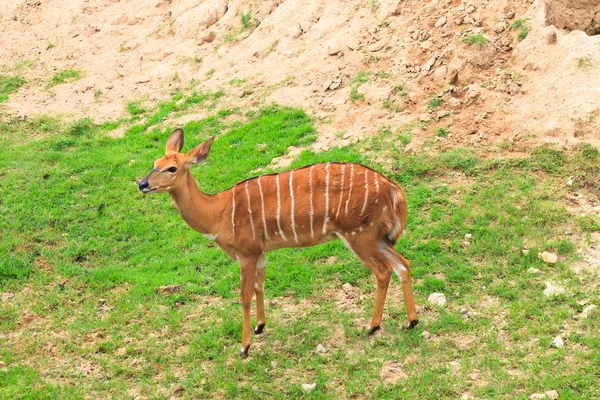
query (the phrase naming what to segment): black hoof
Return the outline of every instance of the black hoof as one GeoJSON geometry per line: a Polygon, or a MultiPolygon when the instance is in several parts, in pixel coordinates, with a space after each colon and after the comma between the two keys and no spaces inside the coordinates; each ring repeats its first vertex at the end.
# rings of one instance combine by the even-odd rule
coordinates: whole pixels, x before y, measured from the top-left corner
{"type": "Polygon", "coordinates": [[[262,334],[265,324],[263,323],[261,324],[259,324],[254,330],[255,335],[262,334]]]}
{"type": "Polygon", "coordinates": [[[408,329],[412,329],[418,325],[419,321],[417,320],[412,320],[414,321],[410,321],[408,328],[408,329]]]}
{"type": "Polygon", "coordinates": [[[249,349],[250,345],[248,345],[248,346],[242,349],[240,353],[240,357],[243,359],[246,359],[248,356],[249,349]]]}
{"type": "Polygon", "coordinates": [[[380,326],[376,326],[372,328],[368,331],[369,336],[373,335],[374,334],[379,330],[380,330],[380,326]]]}

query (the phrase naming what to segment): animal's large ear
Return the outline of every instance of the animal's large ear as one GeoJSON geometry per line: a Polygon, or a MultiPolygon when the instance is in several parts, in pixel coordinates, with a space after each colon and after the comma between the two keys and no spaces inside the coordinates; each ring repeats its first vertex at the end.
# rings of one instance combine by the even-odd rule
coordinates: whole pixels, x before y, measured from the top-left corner
{"type": "Polygon", "coordinates": [[[179,153],[183,147],[184,141],[184,134],[182,129],[175,129],[170,135],[167,140],[166,145],[166,154],[179,153]]]}
{"type": "Polygon", "coordinates": [[[193,164],[199,164],[204,162],[207,157],[214,139],[214,136],[203,143],[197,146],[187,153],[189,158],[189,162],[193,164]]]}

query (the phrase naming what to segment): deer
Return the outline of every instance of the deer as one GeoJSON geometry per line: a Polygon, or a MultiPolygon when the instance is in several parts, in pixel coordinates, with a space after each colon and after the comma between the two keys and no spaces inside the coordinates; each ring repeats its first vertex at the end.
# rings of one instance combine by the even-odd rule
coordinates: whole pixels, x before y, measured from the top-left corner
{"type": "Polygon", "coordinates": [[[256,295],[256,319],[255,334],[262,334],[265,327],[264,288],[266,265],[265,253],[281,248],[308,247],[338,239],[376,276],[376,299],[368,333],[372,335],[380,329],[384,306],[392,272],[400,278],[409,324],[408,329],[414,328],[418,323],[411,278],[409,261],[393,248],[406,227],[407,201],[400,185],[374,170],[357,163],[326,162],[281,172],[262,175],[240,181],[230,188],[212,195],[201,192],[190,170],[193,165],[204,163],[210,151],[214,136],[185,153],[181,153],[184,143],[184,131],[176,128],[167,138],[165,155],[154,162],[154,167],[147,176],[137,183],[139,190],[145,194],[156,193],[169,193],[180,215],[189,226],[217,244],[231,259],[239,263],[241,279],[241,300],[243,312],[243,324],[240,357],[247,358],[251,342],[251,304],[256,295]]]}

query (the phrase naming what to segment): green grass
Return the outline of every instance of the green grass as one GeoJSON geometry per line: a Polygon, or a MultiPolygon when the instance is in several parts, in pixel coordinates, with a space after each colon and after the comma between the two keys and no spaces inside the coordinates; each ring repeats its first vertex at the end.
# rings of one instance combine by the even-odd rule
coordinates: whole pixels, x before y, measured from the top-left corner
{"type": "Polygon", "coordinates": [[[489,43],[489,40],[486,38],[481,34],[473,34],[475,35],[470,35],[463,38],[462,40],[463,42],[471,45],[475,45],[480,48],[489,43]]]}
{"type": "Polygon", "coordinates": [[[25,80],[19,76],[12,76],[4,75],[0,74],[0,103],[1,103],[8,99],[9,95],[15,92],[22,86],[25,84],[25,80]]]}
{"type": "Polygon", "coordinates": [[[163,155],[169,120],[192,107],[204,109],[209,117],[186,124],[186,151],[212,135],[218,135],[206,163],[192,170],[202,190],[213,193],[269,168],[271,160],[286,153],[290,145],[307,147],[316,139],[311,119],[300,109],[272,106],[244,113],[235,109],[217,110],[220,93],[174,93],[173,98],[126,120],[95,125],[90,118],[66,124],[48,117],[30,121],[0,122],[0,231],[4,232],[0,247],[0,293],[15,293],[0,308],[0,398],[164,398],[382,398],[456,399],[466,392],[475,398],[527,399],[533,393],[556,389],[562,398],[598,398],[600,366],[599,317],[575,321],[582,298],[598,305],[600,290],[596,276],[574,273],[569,266],[578,259],[576,248],[600,227],[594,215],[572,218],[565,207],[571,189],[587,197],[596,193],[600,157],[591,145],[568,153],[545,147],[533,149],[524,158],[507,158],[460,149],[411,154],[387,141],[395,138],[405,145],[412,135],[410,128],[394,133],[386,128],[381,135],[355,146],[316,153],[304,151],[292,167],[325,161],[357,161],[381,169],[373,160],[379,156],[387,160],[385,174],[403,185],[409,204],[408,227],[397,248],[410,260],[421,323],[413,332],[402,329],[406,321],[400,284],[394,279],[388,293],[383,330],[371,338],[363,332],[374,303],[373,276],[338,241],[306,249],[281,249],[267,256],[267,326],[264,335],[254,337],[248,361],[238,359],[241,322],[239,267],[210,242],[185,225],[168,195],[142,196],[135,183],[149,172],[155,159],[163,155]],[[398,362],[409,378],[394,385],[383,385],[379,376],[383,363],[398,362]],[[443,291],[448,299],[447,308],[426,307],[426,297],[434,291],[443,291]],[[567,288],[567,294],[547,299],[541,294],[546,280],[567,288]],[[555,266],[542,264],[538,251],[556,250],[561,258],[555,266]],[[155,294],[160,285],[182,285],[180,292],[167,297],[155,294]],[[123,139],[112,139],[105,134],[125,122],[129,127],[123,139]],[[564,349],[549,348],[552,338],[560,334],[568,339],[564,349]],[[316,391],[303,396],[301,383],[317,383],[316,391]],[[329,350],[323,357],[313,352],[319,342],[329,350]],[[541,275],[528,275],[530,266],[543,270],[541,275]],[[433,335],[428,341],[419,336],[424,329],[433,335]],[[472,234],[469,247],[463,244],[466,233],[472,234]],[[568,189],[563,183],[572,176],[574,185],[568,189]],[[350,295],[341,287],[350,283],[350,295]]]}
{"type": "Polygon", "coordinates": [[[370,81],[372,73],[364,71],[360,71],[357,76],[352,79],[351,84],[351,92],[349,98],[352,103],[356,103],[358,101],[365,101],[365,95],[357,90],[361,85],[370,81]]]}
{"type": "Polygon", "coordinates": [[[510,24],[509,31],[518,30],[517,38],[520,41],[524,40],[527,37],[530,30],[531,29],[528,23],[529,18],[523,18],[515,20],[511,25],[510,24]]]}
{"type": "Polygon", "coordinates": [[[428,110],[434,110],[438,108],[442,105],[443,100],[442,99],[437,97],[434,97],[430,99],[428,104],[427,107],[428,110]]]}
{"type": "Polygon", "coordinates": [[[78,80],[81,78],[81,74],[79,70],[73,69],[68,69],[59,72],[54,75],[51,79],[47,86],[48,88],[56,86],[61,84],[73,82],[78,80]]]}

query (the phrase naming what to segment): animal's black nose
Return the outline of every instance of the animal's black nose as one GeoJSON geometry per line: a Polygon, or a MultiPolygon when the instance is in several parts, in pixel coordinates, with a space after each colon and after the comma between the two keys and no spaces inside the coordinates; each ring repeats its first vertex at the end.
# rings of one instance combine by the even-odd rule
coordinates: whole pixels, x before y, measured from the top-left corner
{"type": "Polygon", "coordinates": [[[149,184],[147,180],[143,180],[139,182],[138,185],[139,190],[143,190],[148,188],[149,184]]]}

